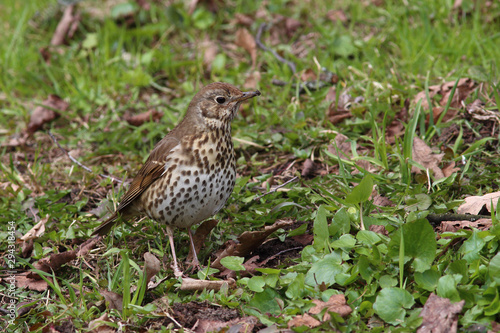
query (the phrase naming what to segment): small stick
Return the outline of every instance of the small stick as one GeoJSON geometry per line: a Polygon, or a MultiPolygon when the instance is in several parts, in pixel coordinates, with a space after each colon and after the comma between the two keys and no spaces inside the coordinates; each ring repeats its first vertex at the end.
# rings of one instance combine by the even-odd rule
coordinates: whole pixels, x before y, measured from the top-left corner
{"type": "MultiPolygon", "coordinates": [[[[59,148],[71,161],[79,166],[89,173],[93,173],[93,171],[88,167],[84,165],[69,154],[69,152],[64,149],[60,144],[53,134],[49,130],[48,133],[51,138],[56,144],[59,148]]],[[[98,174],[99,177],[110,179],[119,183],[123,182],[119,179],[115,178],[115,177],[102,174],[98,174]]]]}
{"type": "Polygon", "coordinates": [[[296,176],[282,184],[277,186],[269,191],[255,198],[254,197],[254,201],[256,201],[267,195],[275,192],[280,188],[281,188],[294,181],[298,179],[298,176],[296,176]]]}
{"type": "Polygon", "coordinates": [[[288,65],[294,74],[296,73],[296,67],[295,63],[285,59],[279,55],[276,51],[264,45],[261,41],[261,36],[263,31],[267,28],[267,24],[266,23],[262,23],[259,27],[255,40],[257,45],[262,49],[265,51],[271,52],[275,57],[277,60],[288,65]]]}

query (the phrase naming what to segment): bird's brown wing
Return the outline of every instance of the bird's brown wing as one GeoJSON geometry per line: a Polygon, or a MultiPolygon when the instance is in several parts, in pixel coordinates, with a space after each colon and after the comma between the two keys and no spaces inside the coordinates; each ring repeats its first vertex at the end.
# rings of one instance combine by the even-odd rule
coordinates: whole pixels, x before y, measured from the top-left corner
{"type": "Polygon", "coordinates": [[[166,137],[157,144],[144,164],[132,182],[128,190],[120,201],[117,211],[120,212],[131,204],[136,199],[157,179],[165,172],[166,158],[172,149],[173,149],[180,144],[180,140],[172,136],[166,137]]]}

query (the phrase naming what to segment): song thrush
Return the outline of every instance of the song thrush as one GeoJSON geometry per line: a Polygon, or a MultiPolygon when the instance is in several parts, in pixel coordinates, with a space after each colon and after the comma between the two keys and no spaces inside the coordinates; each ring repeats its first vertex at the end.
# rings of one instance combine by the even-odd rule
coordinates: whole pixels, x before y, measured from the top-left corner
{"type": "Polygon", "coordinates": [[[174,274],[178,277],[182,275],[177,263],[173,238],[173,228],[187,228],[194,256],[192,265],[199,266],[190,227],[214,215],[223,207],[233,190],[236,176],[234,151],[231,136],[231,122],[243,101],[261,94],[257,91],[243,92],[228,83],[215,82],[202,88],[193,98],[182,121],[156,145],[120,202],[116,211],[95,230],[93,234],[105,235],[119,219],[128,220],[136,216],[145,215],[157,222],[165,224],[172,252],[174,274]]]}

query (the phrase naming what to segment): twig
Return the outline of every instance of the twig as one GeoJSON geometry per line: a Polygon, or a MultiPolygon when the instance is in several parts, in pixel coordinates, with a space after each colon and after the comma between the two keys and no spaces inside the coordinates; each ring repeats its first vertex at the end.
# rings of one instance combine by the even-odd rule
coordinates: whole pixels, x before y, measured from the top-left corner
{"type": "MultiPolygon", "coordinates": [[[[84,165],[69,154],[69,152],[64,149],[60,144],[53,134],[49,130],[48,133],[51,138],[56,144],[59,148],[71,161],[79,166],[89,173],[93,173],[93,171],[88,167],[84,165]]],[[[114,177],[102,174],[98,174],[99,177],[110,179],[119,183],[123,182],[119,179],[114,177]]]]}
{"type": "Polygon", "coordinates": [[[294,74],[296,73],[296,67],[295,63],[285,59],[279,55],[276,51],[264,45],[261,41],[261,36],[263,31],[267,28],[267,24],[266,23],[262,23],[259,27],[255,40],[257,45],[262,49],[265,51],[270,52],[274,55],[277,60],[288,65],[294,74]]]}
{"type": "Polygon", "coordinates": [[[275,192],[280,188],[281,188],[294,181],[298,179],[298,176],[296,176],[282,184],[277,186],[269,191],[255,198],[254,197],[254,201],[256,201],[267,195],[275,192]]]}
{"type": "Polygon", "coordinates": [[[426,218],[429,222],[430,223],[435,226],[444,221],[467,221],[474,222],[480,219],[485,218],[491,218],[491,216],[487,215],[482,215],[462,214],[429,214],[426,218]]]}

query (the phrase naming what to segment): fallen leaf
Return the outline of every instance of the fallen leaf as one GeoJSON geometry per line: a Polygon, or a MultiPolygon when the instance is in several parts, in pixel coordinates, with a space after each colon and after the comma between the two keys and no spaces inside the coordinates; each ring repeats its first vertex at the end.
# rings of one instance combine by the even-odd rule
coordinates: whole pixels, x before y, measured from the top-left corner
{"type": "Polygon", "coordinates": [[[317,76],[315,71],[309,68],[301,72],[301,80],[305,82],[309,81],[313,81],[317,80],[317,76]]]}
{"type": "Polygon", "coordinates": [[[145,263],[146,281],[148,284],[154,275],[155,276],[160,270],[160,262],[158,258],[152,254],[148,252],[147,251],[144,255],[145,263]]]}
{"type": "Polygon", "coordinates": [[[252,62],[252,68],[255,68],[256,64],[257,56],[257,45],[255,40],[251,33],[245,28],[241,28],[237,30],[236,35],[235,44],[243,48],[250,54],[252,62]]]}
{"type": "Polygon", "coordinates": [[[288,328],[296,327],[305,326],[312,328],[319,326],[321,323],[320,321],[314,318],[308,314],[307,313],[303,315],[298,315],[291,319],[288,323],[288,328]]]}
{"type": "Polygon", "coordinates": [[[253,332],[255,327],[259,322],[257,318],[252,316],[248,316],[250,317],[238,318],[227,321],[223,321],[206,319],[199,319],[194,330],[195,333],[222,332],[232,332],[236,333],[241,332],[253,332]]]}
{"type": "Polygon", "coordinates": [[[41,236],[45,231],[45,225],[47,222],[49,218],[49,214],[47,214],[45,218],[42,219],[34,226],[24,235],[20,238],[22,241],[26,241],[35,239],[41,236]]]}
{"type": "Polygon", "coordinates": [[[115,309],[121,312],[123,307],[123,296],[117,293],[105,290],[101,290],[100,292],[101,294],[109,304],[109,309],[115,309]]]}
{"type": "Polygon", "coordinates": [[[498,201],[500,197],[500,191],[498,192],[491,193],[481,196],[474,196],[466,197],[464,203],[458,207],[457,212],[459,214],[469,214],[478,215],[484,206],[490,213],[492,209],[492,203],[493,205],[493,209],[496,209],[498,201]]]}
{"type": "Polygon", "coordinates": [[[69,106],[69,104],[56,95],[51,94],[42,104],[41,106],[37,106],[33,112],[27,127],[28,133],[31,134],[38,130],[45,124],[52,121],[59,116],[59,113],[53,110],[65,111],[69,106]]]}
{"type": "Polygon", "coordinates": [[[492,226],[492,219],[479,219],[476,221],[445,221],[441,222],[441,224],[439,228],[439,232],[456,232],[460,230],[466,229],[471,230],[475,229],[482,230],[489,230],[492,226]]]}
{"type": "MultiPolygon", "coordinates": [[[[202,246],[205,242],[206,237],[210,234],[211,230],[216,226],[218,222],[214,219],[204,221],[197,229],[193,237],[193,241],[195,245],[195,249],[198,254],[202,246]]],[[[193,258],[192,248],[190,245],[189,249],[190,247],[189,253],[186,260],[190,262],[192,262],[193,258]]]]}
{"type": "Polygon", "coordinates": [[[417,333],[434,333],[457,332],[458,320],[458,315],[460,314],[465,303],[465,300],[452,304],[449,299],[439,297],[433,293],[431,293],[424,306],[419,316],[423,318],[423,322],[417,330],[417,333]]]}
{"type": "Polygon", "coordinates": [[[247,15],[240,13],[236,13],[234,18],[235,18],[237,24],[240,24],[249,27],[254,23],[254,19],[251,17],[247,15]]]}
{"type": "Polygon", "coordinates": [[[386,226],[380,225],[370,225],[369,230],[370,231],[378,233],[383,235],[388,236],[389,234],[385,227],[386,226]]]}
{"type": "MultiPolygon", "coordinates": [[[[33,266],[37,269],[47,273],[51,273],[52,271],[56,271],[63,265],[71,261],[72,260],[76,259],[76,251],[74,250],[53,254],[48,257],[42,258],[33,266]]],[[[27,276],[33,279],[42,279],[37,273],[33,272],[29,272],[27,276]]]]}
{"type": "Polygon", "coordinates": [[[190,278],[183,278],[181,285],[180,290],[187,291],[194,291],[213,290],[217,291],[221,289],[225,285],[228,287],[233,287],[236,285],[236,281],[232,278],[225,280],[201,280],[190,278]]]}
{"type": "Polygon", "coordinates": [[[488,110],[484,108],[485,104],[481,100],[477,99],[466,106],[466,110],[472,117],[474,119],[481,121],[494,121],[500,124],[500,113],[497,108],[497,110],[488,110]]]}
{"type": "Polygon", "coordinates": [[[302,177],[308,178],[312,178],[314,175],[314,171],[315,167],[314,162],[310,159],[309,158],[304,161],[302,171],[301,173],[302,177]]]}
{"type": "Polygon", "coordinates": [[[79,14],[73,14],[73,10],[76,5],[68,5],[65,9],[62,17],[58,24],[51,40],[50,44],[54,46],[58,46],[63,44],[66,37],[71,33],[71,37],[75,31],[78,25],[81,18],[79,14]]]}
{"type": "Polygon", "coordinates": [[[451,175],[456,172],[460,171],[460,168],[454,166],[456,165],[455,161],[453,161],[449,163],[449,164],[442,168],[443,173],[445,177],[447,177],[451,175]]]}
{"type": "Polygon", "coordinates": [[[135,115],[125,115],[124,118],[130,125],[135,126],[139,126],[146,122],[152,121],[154,122],[158,122],[163,116],[163,112],[155,110],[148,110],[148,111],[135,115]]]}
{"type": "MultiPolygon", "coordinates": [[[[28,277],[29,272],[25,272],[15,276],[15,281],[17,288],[27,288],[31,290],[42,292],[48,289],[48,284],[45,280],[41,279],[35,279],[28,277]]],[[[52,281],[52,277],[47,277],[48,281],[52,281]]]]}
{"type": "Polygon", "coordinates": [[[264,227],[264,230],[256,231],[246,231],[241,234],[237,239],[239,243],[237,245],[233,242],[228,244],[226,248],[219,254],[217,256],[216,260],[212,263],[211,267],[216,268],[220,270],[224,270],[224,266],[220,262],[221,259],[227,256],[239,256],[243,257],[247,255],[261,244],[272,233],[280,228],[293,224],[295,222],[292,220],[277,220],[273,225],[264,227]]]}
{"type": "Polygon", "coordinates": [[[252,71],[247,77],[243,85],[244,88],[246,89],[253,90],[257,89],[259,83],[261,79],[261,75],[259,71],[252,71]]]}
{"type": "Polygon", "coordinates": [[[335,23],[336,22],[346,23],[348,20],[347,16],[343,10],[331,10],[327,12],[326,17],[331,21],[335,23]]]}
{"type": "Polygon", "coordinates": [[[326,308],[327,310],[323,317],[323,321],[327,321],[331,319],[329,312],[334,312],[338,314],[342,317],[345,317],[351,313],[352,313],[351,307],[346,304],[346,300],[344,294],[340,294],[336,295],[332,295],[328,301],[326,302],[319,300],[311,300],[316,305],[307,312],[314,314],[319,314],[322,310],[326,308]]]}
{"type": "Polygon", "coordinates": [[[206,39],[200,43],[199,47],[200,51],[203,55],[203,63],[206,67],[207,69],[211,69],[211,66],[217,55],[219,51],[219,46],[215,42],[208,39],[206,39]]]}
{"type": "MultiPolygon", "coordinates": [[[[423,166],[424,168],[429,169],[433,172],[435,179],[440,179],[445,177],[442,170],[439,168],[439,164],[441,161],[444,155],[443,153],[435,154],[432,150],[421,138],[415,137],[413,143],[412,152],[413,160],[423,166]]],[[[412,166],[411,171],[414,173],[421,174],[422,170],[416,166],[412,166]]]]}
{"type": "Polygon", "coordinates": [[[112,323],[111,322],[106,312],[103,315],[96,319],[91,321],[90,322],[88,326],[92,333],[109,333],[116,332],[116,330],[106,324],[106,322],[112,323]]]}

